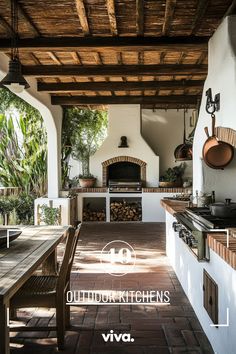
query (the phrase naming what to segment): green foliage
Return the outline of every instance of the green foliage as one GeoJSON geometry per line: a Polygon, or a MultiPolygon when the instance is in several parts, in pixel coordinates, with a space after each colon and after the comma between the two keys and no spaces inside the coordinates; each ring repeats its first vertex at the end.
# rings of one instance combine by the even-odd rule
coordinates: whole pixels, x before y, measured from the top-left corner
{"type": "Polygon", "coordinates": [[[75,108],[69,108],[64,111],[64,115],[62,133],[62,168],[63,182],[64,182],[69,173],[69,163],[68,163],[70,155],[71,155],[82,163],[82,176],[90,176],[89,163],[90,156],[93,155],[102,143],[106,135],[107,123],[107,112],[103,111],[75,108]]]}
{"type": "Polygon", "coordinates": [[[9,214],[15,209],[17,201],[16,197],[5,197],[5,196],[0,198],[0,213],[3,217],[5,214],[9,214]]]}
{"type": "Polygon", "coordinates": [[[17,200],[15,206],[15,207],[17,218],[18,223],[21,224],[26,225],[33,224],[34,210],[34,202],[35,196],[31,194],[21,193],[17,198],[17,200]]]}
{"type": "Polygon", "coordinates": [[[78,178],[81,179],[94,179],[95,178],[94,175],[93,176],[90,172],[89,174],[85,175],[87,174],[79,174],[78,178]]]}
{"type": "Polygon", "coordinates": [[[181,164],[172,168],[168,168],[164,174],[164,175],[160,177],[160,181],[171,182],[175,182],[181,179],[183,176],[186,166],[186,164],[185,163],[181,163],[181,164]]]}
{"type": "Polygon", "coordinates": [[[42,118],[39,112],[24,101],[6,89],[0,89],[0,184],[6,187],[22,187],[27,193],[32,191],[37,195],[42,195],[45,193],[47,173],[47,137],[42,118]]]}
{"type": "Polygon", "coordinates": [[[41,217],[43,222],[47,225],[58,225],[59,223],[60,213],[60,209],[56,207],[51,207],[45,204],[41,206],[42,214],[42,216],[41,217]]]}
{"type": "Polygon", "coordinates": [[[5,214],[9,216],[15,214],[13,215],[17,217],[15,218],[14,216],[14,223],[27,225],[32,224],[33,224],[34,208],[34,202],[35,196],[30,194],[29,195],[25,193],[22,193],[18,196],[4,196],[0,197],[0,213],[3,219],[4,219],[5,214]]]}

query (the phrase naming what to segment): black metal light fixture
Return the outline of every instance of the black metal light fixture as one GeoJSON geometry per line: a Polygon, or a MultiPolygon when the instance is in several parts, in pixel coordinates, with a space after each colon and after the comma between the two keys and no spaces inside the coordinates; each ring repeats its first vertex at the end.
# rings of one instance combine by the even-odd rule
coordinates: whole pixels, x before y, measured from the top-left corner
{"type": "Polygon", "coordinates": [[[215,112],[220,110],[220,93],[216,94],[213,101],[212,94],[212,90],[210,87],[206,92],[207,99],[206,102],[206,112],[209,114],[214,114],[215,112]]]}
{"type": "Polygon", "coordinates": [[[175,160],[176,161],[185,161],[192,160],[192,144],[186,140],[186,120],[185,116],[186,112],[186,109],[184,109],[184,130],[183,139],[183,143],[177,146],[174,152],[175,160]]]}
{"type": "Polygon", "coordinates": [[[7,75],[1,80],[1,84],[6,87],[14,93],[21,93],[25,89],[30,87],[25,79],[22,74],[21,68],[21,64],[19,58],[19,52],[17,44],[18,40],[18,8],[16,0],[11,0],[11,24],[12,28],[11,47],[11,58],[9,62],[9,69],[7,75]]]}
{"type": "Polygon", "coordinates": [[[121,136],[121,140],[119,145],[118,148],[128,148],[129,147],[127,141],[127,137],[125,136],[121,136]]]}

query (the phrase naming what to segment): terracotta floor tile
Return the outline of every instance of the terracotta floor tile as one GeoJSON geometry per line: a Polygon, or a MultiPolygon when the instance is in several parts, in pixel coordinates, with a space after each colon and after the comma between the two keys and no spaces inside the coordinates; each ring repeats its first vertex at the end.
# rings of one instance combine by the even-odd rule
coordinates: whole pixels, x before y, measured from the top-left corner
{"type": "MultiPolygon", "coordinates": [[[[71,330],[66,333],[66,349],[62,354],[171,354],[189,353],[196,354],[212,354],[213,352],[190,304],[165,254],[165,225],[158,223],[124,223],[120,224],[104,223],[83,223],[81,234],[76,253],[71,278],[71,289],[78,290],[114,291],[125,290],[138,290],[142,291],[153,290],[170,290],[170,305],[135,305],[75,306],[71,306],[71,330]],[[119,278],[105,273],[100,262],[100,252],[105,245],[115,239],[121,239],[131,244],[136,252],[136,265],[133,272],[119,278]],[[108,333],[111,329],[116,333],[130,333],[134,339],[133,343],[119,342],[105,342],[102,337],[102,333],[108,333]]],[[[55,332],[44,333],[47,338],[41,338],[42,334],[28,332],[11,335],[12,347],[16,341],[21,347],[12,349],[11,354],[51,354],[58,353],[56,343],[55,332]]],[[[52,324],[55,320],[54,310],[22,309],[17,314],[28,323],[52,324]]],[[[60,245],[58,255],[62,255],[64,246],[60,245]]]]}

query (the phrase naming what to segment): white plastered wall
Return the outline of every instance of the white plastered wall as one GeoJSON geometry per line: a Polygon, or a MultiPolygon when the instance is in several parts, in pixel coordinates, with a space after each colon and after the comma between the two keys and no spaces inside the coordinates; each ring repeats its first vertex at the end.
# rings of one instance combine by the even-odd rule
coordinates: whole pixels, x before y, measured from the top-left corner
{"type": "Polygon", "coordinates": [[[102,186],[102,162],[118,156],[128,156],[140,159],[146,163],[146,176],[147,186],[158,186],[159,176],[159,156],[156,155],[141,135],[141,120],[140,105],[129,105],[110,105],[108,108],[108,117],[109,121],[108,126],[108,136],[98,151],[90,158],[90,167],[91,173],[97,177],[97,185],[102,186]],[[118,148],[121,136],[127,136],[129,148],[118,148]]]}
{"type": "Polygon", "coordinates": [[[236,200],[236,188],[234,187],[236,176],[236,158],[223,170],[215,170],[207,167],[202,158],[202,148],[206,138],[204,127],[207,125],[211,133],[211,119],[210,115],[206,113],[205,107],[206,103],[206,98],[205,93],[208,88],[212,89],[213,99],[216,93],[220,93],[220,110],[215,113],[216,117],[216,126],[228,127],[236,130],[236,40],[236,16],[230,16],[225,18],[209,42],[209,64],[208,75],[204,87],[199,117],[194,142],[194,153],[193,168],[194,182],[193,186],[194,190],[210,192],[212,190],[216,190],[216,200],[223,200],[228,197],[236,200]]]}
{"type": "MultiPolygon", "coordinates": [[[[145,139],[157,154],[160,159],[160,175],[162,175],[169,167],[173,167],[180,164],[180,162],[175,162],[174,151],[177,146],[183,142],[184,113],[183,109],[178,110],[174,109],[164,110],[160,110],[142,109],[142,134],[145,139]]],[[[190,127],[190,116],[192,116],[193,109],[189,109],[186,113],[186,136],[188,137],[189,133],[193,130],[193,127],[190,127]]],[[[192,178],[192,161],[186,161],[185,177],[192,178]]]]}
{"type": "MultiPolygon", "coordinates": [[[[62,114],[62,110],[60,106],[52,106],[51,103],[50,95],[46,93],[38,92],[37,89],[37,83],[35,79],[31,78],[26,78],[31,87],[27,90],[25,90],[20,94],[17,95],[23,99],[38,110],[42,116],[44,121],[47,133],[48,159],[47,163],[48,165],[48,198],[57,198],[59,195],[60,184],[61,162],[61,134],[62,114]]],[[[0,80],[5,76],[8,70],[8,66],[9,58],[4,54],[0,53],[0,80]]]]}

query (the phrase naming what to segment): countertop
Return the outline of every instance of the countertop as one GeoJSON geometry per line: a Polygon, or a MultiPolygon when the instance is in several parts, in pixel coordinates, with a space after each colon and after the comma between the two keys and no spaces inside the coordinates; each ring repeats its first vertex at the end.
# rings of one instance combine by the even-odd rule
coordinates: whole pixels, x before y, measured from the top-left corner
{"type": "MultiPolygon", "coordinates": [[[[207,235],[209,247],[223,259],[227,263],[234,269],[236,270],[236,228],[230,229],[229,243],[229,247],[227,249],[227,241],[226,232],[220,232],[208,233],[207,235]]],[[[161,199],[161,206],[168,212],[173,215],[178,212],[183,212],[188,205],[188,202],[161,199]]]]}
{"type": "MultiPolygon", "coordinates": [[[[186,193],[190,190],[192,190],[189,188],[182,188],[184,187],[176,188],[170,188],[150,187],[143,187],[142,189],[142,193],[186,193]]],[[[108,187],[98,187],[86,188],[76,187],[71,189],[76,193],[108,193],[108,187]]]]}
{"type": "Polygon", "coordinates": [[[162,199],[161,202],[161,206],[172,215],[173,215],[178,212],[183,212],[188,205],[189,202],[187,201],[172,200],[166,199],[162,199]]]}
{"type": "MultiPolygon", "coordinates": [[[[236,270],[236,238],[231,236],[229,236],[229,246],[227,249],[227,238],[226,233],[222,232],[216,233],[210,233],[207,235],[209,247],[216,253],[227,263],[234,269],[236,270]]],[[[231,229],[231,235],[233,230],[234,235],[235,234],[235,229],[231,229]]]]}

